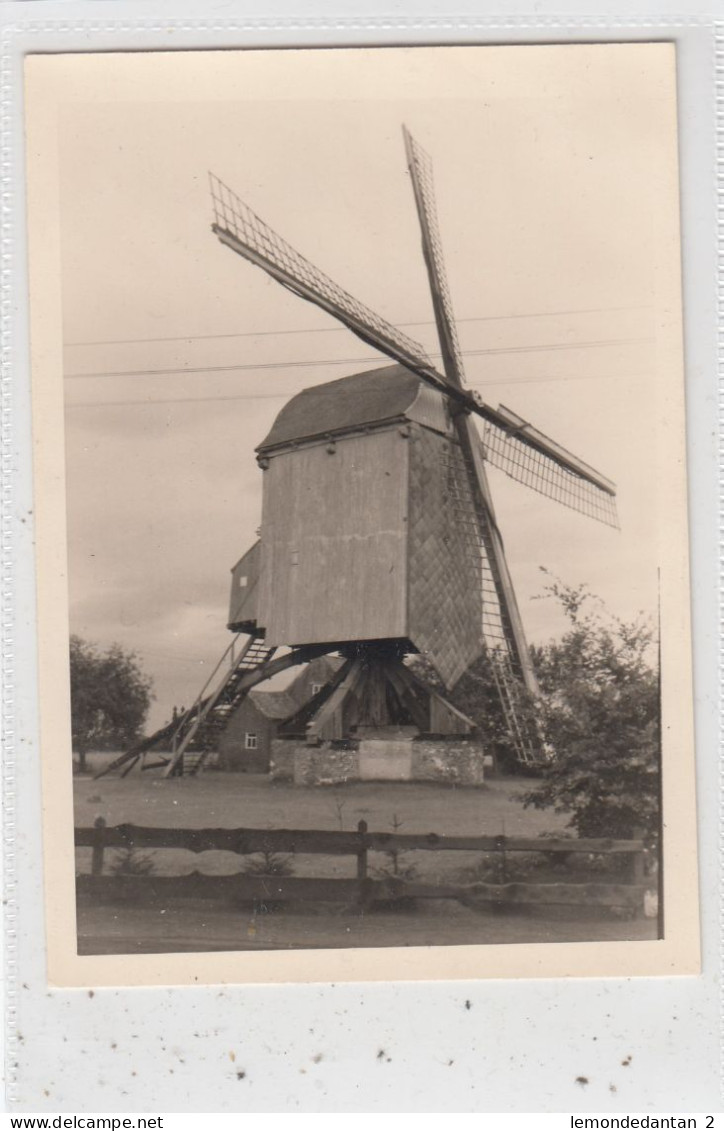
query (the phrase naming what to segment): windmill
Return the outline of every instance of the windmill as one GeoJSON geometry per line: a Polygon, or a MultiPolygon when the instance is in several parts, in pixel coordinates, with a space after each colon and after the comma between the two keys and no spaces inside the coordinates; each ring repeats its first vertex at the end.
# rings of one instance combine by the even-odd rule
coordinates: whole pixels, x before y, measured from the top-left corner
{"type": "Polygon", "coordinates": [[[538,688],[488,483],[487,462],[528,487],[598,521],[617,527],[614,484],[503,405],[494,409],[467,388],[439,235],[431,160],[405,127],[403,134],[442,359],[441,370],[417,342],[366,307],[296,251],[212,174],[213,232],[221,243],[300,297],[321,308],[395,364],[304,390],[287,404],[257,451],[265,477],[261,538],[233,568],[229,626],[236,635],[193,707],[179,719],[128,751],[107,768],[131,767],[164,738],[172,743],[165,773],[194,772],[202,764],[214,737],[254,686],[285,668],[337,650],[346,663],[295,720],[311,741],[343,737],[346,726],[404,718],[432,731],[466,733],[472,725],[443,696],[424,688],[402,659],[410,651],[426,654],[448,690],[484,651],[488,655],[509,734],[520,763],[531,765],[542,760],[541,741],[522,705],[538,688]],[[203,733],[202,750],[190,752],[203,733]]]}

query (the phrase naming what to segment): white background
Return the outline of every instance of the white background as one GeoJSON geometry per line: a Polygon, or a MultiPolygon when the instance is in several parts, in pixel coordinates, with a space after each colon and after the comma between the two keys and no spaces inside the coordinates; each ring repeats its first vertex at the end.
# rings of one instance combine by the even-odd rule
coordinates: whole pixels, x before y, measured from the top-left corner
{"type": "Polygon", "coordinates": [[[16,473],[14,492],[13,600],[5,607],[10,620],[5,642],[6,876],[11,881],[5,955],[11,1070],[8,1090],[21,1111],[452,1112],[540,1111],[623,1112],[720,1111],[719,902],[715,859],[719,824],[715,704],[717,539],[715,294],[714,47],[711,26],[693,14],[674,20],[662,12],[634,18],[566,4],[580,19],[514,16],[519,6],[508,3],[505,15],[481,14],[477,4],[457,4],[454,19],[417,4],[415,17],[393,2],[386,9],[318,4],[303,17],[297,5],[113,3],[20,3],[1,6],[8,69],[3,104],[11,132],[3,170],[4,203],[13,221],[3,263],[14,300],[2,345],[13,360],[12,442],[3,451],[16,473]],[[20,186],[22,165],[20,66],[24,51],[302,44],[560,41],[676,38],[679,56],[692,545],[705,974],[696,978],[262,987],[72,991],[48,990],[44,970],[35,668],[32,504],[24,267],[22,193],[7,197],[9,185],[20,186]]]}

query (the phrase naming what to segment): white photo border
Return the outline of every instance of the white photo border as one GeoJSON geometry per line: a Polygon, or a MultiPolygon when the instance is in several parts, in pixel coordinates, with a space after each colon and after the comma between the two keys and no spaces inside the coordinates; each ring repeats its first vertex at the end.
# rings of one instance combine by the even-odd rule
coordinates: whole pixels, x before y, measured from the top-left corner
{"type": "Polygon", "coordinates": [[[720,513],[714,373],[724,379],[724,358],[716,349],[716,313],[724,314],[724,276],[717,269],[717,250],[724,251],[724,229],[713,230],[724,167],[715,168],[715,142],[724,143],[724,81],[724,28],[701,14],[674,16],[641,6],[635,17],[572,6],[565,16],[438,14],[418,3],[417,15],[400,18],[372,8],[335,16],[320,3],[303,16],[290,5],[244,5],[244,15],[208,21],[200,4],[29,1],[0,6],[4,22],[0,100],[2,119],[2,246],[0,251],[3,461],[3,666],[5,935],[4,946],[9,1102],[17,1110],[219,1110],[406,1111],[450,1110],[450,1096],[436,1096],[438,1050],[444,1046],[458,1067],[445,1077],[460,1111],[720,1110],[721,1005],[712,989],[724,964],[717,856],[722,823],[720,780],[713,752],[718,746],[716,669],[720,654],[714,598],[721,563],[716,534],[720,513]],[[95,991],[49,989],[45,980],[39,759],[28,340],[22,120],[22,60],[30,52],[168,49],[170,36],[175,48],[674,40],[678,53],[690,502],[703,958],[702,976],[627,980],[420,983],[154,988],[95,991]],[[178,1034],[205,1032],[205,1060],[184,1084],[168,1070],[182,1059],[172,1041],[162,1050],[149,1016],[159,1011],[178,1034]],[[297,1069],[318,1054],[319,1036],[309,1033],[311,1021],[342,1049],[355,1033],[346,1073],[335,1072],[333,1053],[314,1070],[323,1087],[315,1093],[297,1069]],[[241,1010],[256,1045],[245,1050],[247,1091],[240,1097],[238,1073],[228,1061],[234,1018],[241,1010]],[[105,1039],[114,1027],[123,1030],[137,1062],[150,1058],[156,1070],[132,1084],[127,1065],[105,1039]],[[632,1056],[620,1100],[606,1079],[627,1055],[632,1056]],[[395,1051],[383,1082],[373,1056],[379,1047],[395,1051]],[[508,1065],[512,1044],[525,1087],[514,1086],[508,1065]],[[671,1039],[655,1041],[662,1025],[662,999],[671,1018],[671,1039]],[[473,1086],[473,1046],[482,1059],[484,1083],[473,1086]],[[275,1055],[262,1049],[293,1025],[295,1039],[280,1041],[275,1055]],[[502,1019],[508,1040],[483,1038],[502,1019]],[[44,1096],[50,1078],[63,1080],[63,1092],[44,1096]],[[460,1020],[465,1001],[476,1024],[463,1030],[460,1020]],[[87,1044],[85,1066],[77,1055],[80,1034],[87,1044]],[[574,1080],[585,1073],[590,1082],[584,1094],[574,1080]],[[56,1063],[47,1061],[50,1038],[56,1063]],[[436,1021],[425,1031],[424,1016],[436,1021]]]}

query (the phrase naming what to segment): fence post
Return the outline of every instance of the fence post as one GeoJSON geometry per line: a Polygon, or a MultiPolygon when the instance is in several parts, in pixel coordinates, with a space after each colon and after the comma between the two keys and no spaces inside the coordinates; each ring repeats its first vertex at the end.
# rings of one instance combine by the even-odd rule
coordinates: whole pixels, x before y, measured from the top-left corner
{"type": "Polygon", "coordinates": [[[101,815],[94,821],[94,827],[97,831],[92,850],[92,861],[91,872],[93,876],[101,876],[103,869],[106,821],[101,815]]]}
{"type": "MultiPolygon", "coordinates": [[[[632,852],[629,858],[629,883],[633,886],[641,886],[647,883],[645,850],[642,842],[642,847],[632,852]]],[[[646,896],[640,899],[635,897],[632,892],[631,909],[634,917],[640,916],[645,913],[646,896]]],[[[640,828],[633,828],[632,833],[632,839],[643,841],[644,830],[640,828]]]]}
{"type": "MultiPolygon", "coordinates": [[[[643,846],[631,853],[630,862],[630,882],[633,884],[643,884],[646,882],[645,861],[645,850],[643,846]]],[[[632,839],[643,841],[644,832],[640,827],[633,830],[632,839]]]]}
{"type": "Polygon", "coordinates": [[[363,907],[367,901],[367,856],[368,852],[367,848],[366,835],[368,830],[368,826],[366,821],[362,819],[358,823],[357,829],[360,840],[360,845],[357,855],[358,902],[363,907]]]}
{"type": "Polygon", "coordinates": [[[505,835],[500,835],[495,837],[495,850],[497,854],[496,859],[497,882],[504,885],[507,881],[506,839],[505,835]]]}

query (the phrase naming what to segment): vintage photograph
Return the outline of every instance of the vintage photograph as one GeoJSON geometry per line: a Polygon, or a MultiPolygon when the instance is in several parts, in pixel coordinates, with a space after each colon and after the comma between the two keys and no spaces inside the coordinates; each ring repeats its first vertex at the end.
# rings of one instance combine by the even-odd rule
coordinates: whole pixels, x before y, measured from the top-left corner
{"type": "MultiPolygon", "coordinates": [[[[39,57],[28,60],[31,295],[38,294],[33,383],[40,415],[55,412],[55,520],[64,524],[55,626],[56,695],[68,714],[55,732],[46,792],[50,844],[73,845],[72,873],[49,896],[68,917],[77,956],[439,948],[663,943],[674,930],[695,936],[694,916],[668,914],[681,895],[677,869],[695,870],[694,845],[668,840],[693,827],[693,791],[674,51],[668,44],[203,52],[39,57]]],[[[38,459],[52,462],[50,438],[38,459]]]]}

